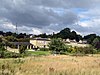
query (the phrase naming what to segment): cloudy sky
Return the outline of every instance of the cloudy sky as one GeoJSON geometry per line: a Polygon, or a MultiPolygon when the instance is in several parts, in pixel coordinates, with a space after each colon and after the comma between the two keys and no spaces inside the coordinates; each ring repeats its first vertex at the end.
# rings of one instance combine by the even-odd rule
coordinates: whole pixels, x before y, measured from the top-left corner
{"type": "Polygon", "coordinates": [[[15,32],[16,27],[16,23],[18,27],[18,32],[23,32],[35,34],[46,33],[50,34],[51,33],[55,32],[59,32],[60,30],[65,28],[68,27],[80,34],[85,35],[92,33],[96,33],[96,34],[100,35],[100,0],[0,0],[0,31],[11,31],[15,32]]]}

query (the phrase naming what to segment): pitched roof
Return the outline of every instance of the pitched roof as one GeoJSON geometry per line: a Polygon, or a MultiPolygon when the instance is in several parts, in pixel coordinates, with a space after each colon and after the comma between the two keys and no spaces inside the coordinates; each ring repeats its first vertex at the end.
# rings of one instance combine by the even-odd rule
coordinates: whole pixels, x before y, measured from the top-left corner
{"type": "Polygon", "coordinates": [[[50,41],[50,39],[48,38],[34,38],[30,40],[39,40],[46,41],[50,41]]]}
{"type": "Polygon", "coordinates": [[[16,45],[33,45],[29,42],[10,42],[11,44],[16,45]]]}

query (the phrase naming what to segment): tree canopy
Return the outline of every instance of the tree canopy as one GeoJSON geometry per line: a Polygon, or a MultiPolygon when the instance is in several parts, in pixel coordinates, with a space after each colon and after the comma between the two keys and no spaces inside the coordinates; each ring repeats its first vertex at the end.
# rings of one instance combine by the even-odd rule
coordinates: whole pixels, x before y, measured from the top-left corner
{"type": "Polygon", "coordinates": [[[60,53],[58,52],[64,51],[68,50],[67,49],[66,45],[62,42],[62,39],[58,38],[59,39],[53,38],[55,39],[52,39],[48,46],[50,50],[54,52],[54,51],[60,53]]]}

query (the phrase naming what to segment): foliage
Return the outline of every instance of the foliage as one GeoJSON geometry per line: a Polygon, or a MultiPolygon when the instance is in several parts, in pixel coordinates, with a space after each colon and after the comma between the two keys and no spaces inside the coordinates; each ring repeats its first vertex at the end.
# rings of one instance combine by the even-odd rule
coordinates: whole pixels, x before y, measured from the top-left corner
{"type": "Polygon", "coordinates": [[[49,51],[49,49],[47,48],[39,48],[40,51],[49,51]]]}
{"type": "Polygon", "coordinates": [[[83,39],[81,35],[77,35],[75,39],[76,39],[77,43],[78,42],[83,39]]]}
{"type": "Polygon", "coordinates": [[[2,38],[0,38],[0,42],[2,42],[2,38]]]}
{"type": "Polygon", "coordinates": [[[18,39],[22,38],[26,38],[27,34],[26,36],[26,33],[21,33],[18,35],[17,36],[18,39]]]}
{"type": "Polygon", "coordinates": [[[72,31],[68,28],[66,28],[62,30],[58,33],[53,35],[53,37],[65,39],[69,38],[69,39],[73,40],[74,39],[78,42],[80,40],[82,40],[82,36],[77,34],[75,31],[72,31]]]}
{"type": "Polygon", "coordinates": [[[17,48],[14,44],[10,43],[9,44],[8,46],[12,48],[17,48]]]}
{"type": "Polygon", "coordinates": [[[98,45],[99,39],[97,38],[96,37],[93,41],[92,45],[95,47],[96,47],[97,43],[98,45]]]}
{"type": "Polygon", "coordinates": [[[21,57],[21,55],[17,53],[7,51],[4,47],[4,44],[0,43],[0,58],[14,58],[21,57]]]}
{"type": "Polygon", "coordinates": [[[99,51],[100,51],[100,42],[97,42],[96,46],[95,44],[95,48],[99,51]]]}
{"type": "Polygon", "coordinates": [[[65,39],[70,38],[70,34],[71,32],[69,28],[66,28],[62,30],[57,34],[59,38],[65,39]]]}
{"type": "Polygon", "coordinates": [[[19,49],[19,53],[21,54],[24,54],[26,49],[26,46],[22,45],[21,46],[19,49]]]}
{"type": "Polygon", "coordinates": [[[92,44],[94,48],[98,50],[99,53],[100,51],[100,42],[99,38],[96,38],[94,39],[92,44]]]}
{"type": "Polygon", "coordinates": [[[71,36],[70,39],[72,39],[72,40],[76,38],[76,34],[77,35],[75,31],[72,31],[70,35],[71,36]]]}
{"type": "Polygon", "coordinates": [[[12,52],[5,51],[4,56],[4,58],[17,58],[22,57],[21,54],[12,52]]]}
{"type": "Polygon", "coordinates": [[[9,42],[16,42],[17,40],[18,39],[13,36],[6,36],[5,39],[9,42]]]}
{"type": "Polygon", "coordinates": [[[9,42],[29,42],[30,33],[28,36],[26,33],[21,33],[17,34],[12,32],[6,32],[0,31],[0,35],[3,35],[3,39],[7,40],[9,42]]]}
{"type": "Polygon", "coordinates": [[[70,53],[75,53],[78,54],[76,53],[81,54],[79,53],[84,54],[93,54],[97,53],[97,50],[95,49],[91,46],[89,47],[72,47],[68,48],[67,52],[68,51],[70,53]]]}
{"type": "Polygon", "coordinates": [[[45,34],[47,33],[44,33],[37,36],[38,37],[45,38],[49,37],[45,34]]]}
{"type": "Polygon", "coordinates": [[[29,42],[29,38],[20,38],[16,40],[19,42],[29,42]]]}
{"type": "Polygon", "coordinates": [[[53,32],[53,34],[51,34],[47,35],[46,33],[38,35],[35,35],[35,37],[48,38],[58,38],[67,39],[68,38],[72,40],[74,39],[78,42],[80,40],[82,40],[82,36],[77,34],[75,31],[71,31],[70,28],[66,28],[62,30],[56,34],[53,32]]]}
{"type": "Polygon", "coordinates": [[[96,34],[90,34],[86,36],[85,35],[83,39],[88,40],[86,41],[90,44],[92,44],[93,40],[97,37],[96,34]]]}
{"type": "Polygon", "coordinates": [[[53,38],[55,39],[52,39],[48,46],[50,50],[54,52],[59,53],[62,51],[66,51],[67,49],[66,45],[62,42],[62,39],[58,38],[59,39],[53,38]]]}
{"type": "Polygon", "coordinates": [[[4,55],[5,49],[3,44],[1,42],[0,45],[0,58],[4,57],[4,55]]]}

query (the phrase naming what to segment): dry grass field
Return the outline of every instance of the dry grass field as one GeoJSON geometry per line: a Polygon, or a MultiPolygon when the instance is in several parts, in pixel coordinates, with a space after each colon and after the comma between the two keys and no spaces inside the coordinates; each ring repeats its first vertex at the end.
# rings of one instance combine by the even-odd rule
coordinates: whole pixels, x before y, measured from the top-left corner
{"type": "Polygon", "coordinates": [[[54,56],[50,55],[50,56],[32,57],[23,58],[17,59],[0,59],[0,75],[100,75],[100,56],[94,55],[96,56],[91,57],[93,56],[87,56],[79,57],[62,55],[54,56]]]}

